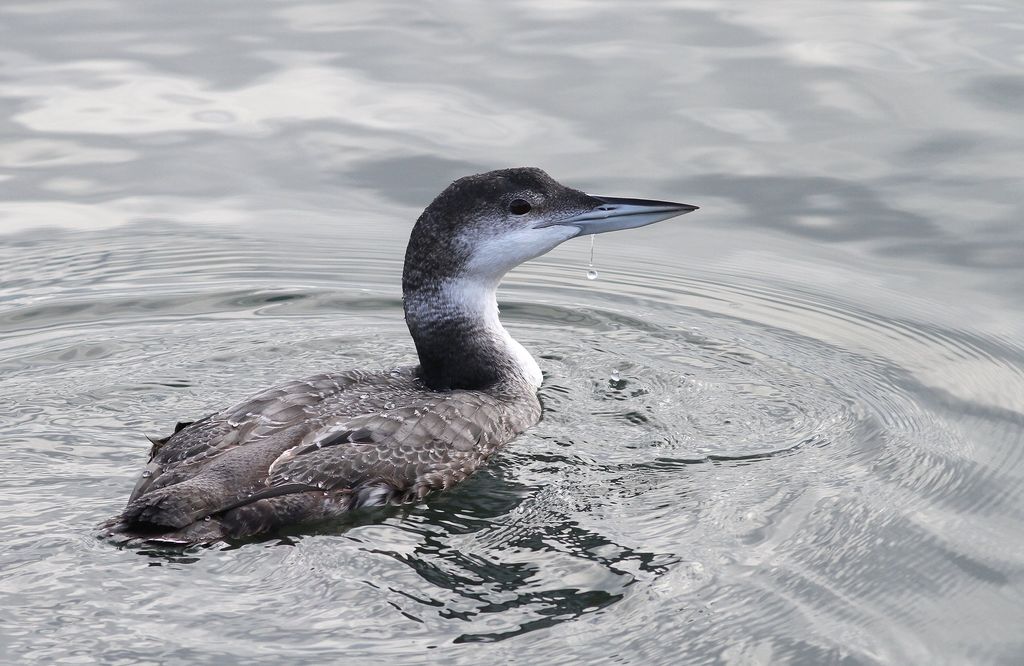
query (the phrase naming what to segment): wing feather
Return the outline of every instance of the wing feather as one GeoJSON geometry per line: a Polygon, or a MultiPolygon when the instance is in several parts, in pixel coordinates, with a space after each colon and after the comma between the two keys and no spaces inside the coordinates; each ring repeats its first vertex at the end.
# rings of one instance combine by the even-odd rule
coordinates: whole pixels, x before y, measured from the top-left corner
{"type": "Polygon", "coordinates": [[[269,486],[300,483],[326,491],[362,487],[382,482],[408,497],[421,496],[432,489],[450,486],[468,476],[509,436],[499,403],[488,395],[472,392],[457,392],[436,399],[381,412],[361,415],[314,434],[306,441],[286,452],[271,465],[269,486]]]}

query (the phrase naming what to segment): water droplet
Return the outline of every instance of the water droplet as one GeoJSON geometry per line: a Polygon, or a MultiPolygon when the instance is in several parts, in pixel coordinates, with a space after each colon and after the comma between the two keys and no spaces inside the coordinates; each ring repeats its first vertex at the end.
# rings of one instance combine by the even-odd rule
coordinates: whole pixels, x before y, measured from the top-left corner
{"type": "Polygon", "coordinates": [[[618,370],[613,368],[610,374],[610,380],[614,382],[616,382],[620,380],[620,376],[618,370]]]}
{"type": "Polygon", "coordinates": [[[591,235],[590,256],[588,264],[588,269],[586,275],[587,279],[592,281],[597,279],[599,275],[597,271],[593,269],[594,247],[595,239],[595,235],[591,235]]]}

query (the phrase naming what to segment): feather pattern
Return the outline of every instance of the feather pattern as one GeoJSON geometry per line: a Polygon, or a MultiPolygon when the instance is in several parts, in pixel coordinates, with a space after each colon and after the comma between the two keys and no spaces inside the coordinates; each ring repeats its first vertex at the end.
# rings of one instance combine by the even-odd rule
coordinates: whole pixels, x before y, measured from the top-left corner
{"type": "Polygon", "coordinates": [[[482,391],[431,391],[419,378],[414,367],[383,371],[354,371],[318,375],[269,389],[235,406],[178,428],[171,436],[155,443],[150,461],[122,514],[106,526],[113,532],[159,540],[188,542],[254,535],[291,523],[329,518],[356,508],[419,500],[434,490],[449,488],[471,474],[499,448],[539,419],[540,406],[533,389],[516,382],[482,391]]]}

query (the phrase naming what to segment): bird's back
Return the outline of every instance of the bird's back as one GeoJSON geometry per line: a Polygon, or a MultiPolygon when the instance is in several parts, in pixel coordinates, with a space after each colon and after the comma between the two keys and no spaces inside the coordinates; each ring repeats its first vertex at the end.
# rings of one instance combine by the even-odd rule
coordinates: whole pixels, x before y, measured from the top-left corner
{"type": "Polygon", "coordinates": [[[179,427],[169,438],[154,441],[150,462],[136,485],[125,511],[105,526],[109,533],[141,538],[190,543],[251,536],[289,524],[328,519],[356,508],[412,500],[459,482],[482,464],[494,451],[540,419],[540,407],[533,389],[515,384],[484,391],[430,391],[416,376],[415,367],[386,371],[356,371],[318,375],[269,389],[235,406],[179,427]]]}

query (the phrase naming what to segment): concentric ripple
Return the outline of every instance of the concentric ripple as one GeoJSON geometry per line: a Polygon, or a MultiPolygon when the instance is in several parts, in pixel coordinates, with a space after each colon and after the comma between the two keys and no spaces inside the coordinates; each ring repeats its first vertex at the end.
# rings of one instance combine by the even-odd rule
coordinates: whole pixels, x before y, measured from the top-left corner
{"type": "MultiPolygon", "coordinates": [[[[19,628],[60,620],[51,638],[30,637],[40,659],[76,644],[85,652],[103,643],[135,657],[165,645],[161,626],[235,659],[257,656],[259,645],[282,644],[311,659],[395,657],[444,646],[456,662],[473,662],[486,652],[531,661],[571,648],[575,658],[657,660],[668,645],[684,664],[731,644],[736,652],[823,663],[849,654],[863,661],[912,661],[926,653],[919,636],[980,631],[970,620],[951,626],[941,604],[953,595],[964,610],[1013,606],[1002,593],[1024,546],[1000,532],[1000,525],[1020,520],[1024,414],[1007,406],[1024,394],[1024,353],[1019,346],[930,323],[882,315],[864,306],[757,276],[687,272],[654,262],[601,269],[601,280],[586,282],[579,266],[548,259],[516,272],[503,292],[503,317],[515,336],[536,353],[545,372],[544,419],[474,478],[425,504],[354,516],[350,522],[238,547],[171,553],[114,550],[91,539],[90,527],[119,508],[145,455],[144,432],[155,432],[284,379],[334,367],[406,363],[415,358],[401,319],[395,250],[384,239],[341,268],[331,262],[340,249],[329,244],[305,249],[301,266],[290,261],[290,250],[227,233],[197,239],[138,230],[138,235],[25,241],[4,250],[9,271],[0,295],[0,361],[5,409],[5,587],[20,600],[4,623],[19,628]],[[1000,381],[999,396],[973,388],[1000,381]]],[[[15,649],[30,645],[25,632],[12,634],[15,649]]]]}

